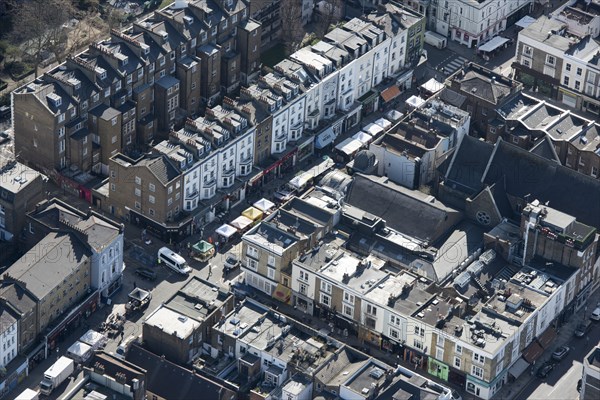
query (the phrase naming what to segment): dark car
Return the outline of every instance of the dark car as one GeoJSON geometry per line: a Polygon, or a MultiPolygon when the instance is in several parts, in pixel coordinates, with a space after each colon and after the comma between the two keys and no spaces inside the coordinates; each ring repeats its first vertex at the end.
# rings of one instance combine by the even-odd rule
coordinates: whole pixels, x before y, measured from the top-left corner
{"type": "Polygon", "coordinates": [[[552,353],[552,359],[557,360],[555,361],[560,361],[565,358],[568,353],[569,353],[570,349],[568,346],[561,346],[552,353]]]}
{"type": "Polygon", "coordinates": [[[587,321],[579,324],[574,332],[574,335],[579,338],[581,338],[585,336],[590,329],[591,327],[591,321],[587,321]]]}
{"type": "Polygon", "coordinates": [[[540,378],[546,378],[549,374],[554,368],[555,364],[550,362],[546,363],[538,370],[537,375],[540,378]]]}
{"type": "Polygon", "coordinates": [[[582,379],[579,379],[577,383],[577,391],[580,392],[581,392],[582,384],[582,379]]]}
{"type": "Polygon", "coordinates": [[[147,268],[137,268],[134,272],[144,279],[153,280],[155,280],[157,276],[156,272],[154,270],[147,268]]]}

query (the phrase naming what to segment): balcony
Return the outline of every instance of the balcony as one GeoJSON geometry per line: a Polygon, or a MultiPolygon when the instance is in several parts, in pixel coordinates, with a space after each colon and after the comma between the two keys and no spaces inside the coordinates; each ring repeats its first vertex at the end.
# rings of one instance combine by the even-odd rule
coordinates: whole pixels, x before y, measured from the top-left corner
{"type": "Polygon", "coordinates": [[[303,126],[302,122],[298,122],[298,123],[290,128],[290,140],[295,141],[299,139],[302,135],[303,130],[303,126]]]}
{"type": "Polygon", "coordinates": [[[235,174],[235,169],[236,168],[232,167],[231,168],[224,170],[222,174],[222,178],[230,178],[234,176],[235,174]]]}
{"type": "Polygon", "coordinates": [[[204,189],[211,189],[215,187],[216,185],[216,180],[214,177],[209,180],[204,182],[204,189]]]}
{"type": "Polygon", "coordinates": [[[194,191],[190,193],[186,192],[185,196],[185,200],[188,201],[192,201],[198,199],[199,195],[199,190],[195,189],[194,191]]]}

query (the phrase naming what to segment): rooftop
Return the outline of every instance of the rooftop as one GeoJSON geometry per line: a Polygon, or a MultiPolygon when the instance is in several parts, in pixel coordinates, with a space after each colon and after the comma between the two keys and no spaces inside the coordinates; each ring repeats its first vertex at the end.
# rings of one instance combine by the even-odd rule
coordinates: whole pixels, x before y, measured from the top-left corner
{"type": "Polygon", "coordinates": [[[5,190],[11,193],[15,194],[22,190],[33,182],[42,175],[38,172],[14,160],[7,159],[2,156],[0,159],[0,175],[1,191],[5,190]]]}
{"type": "Polygon", "coordinates": [[[262,222],[243,236],[243,239],[248,242],[259,246],[277,255],[282,256],[283,252],[298,241],[296,237],[278,228],[271,223],[267,222],[262,222]]]}
{"type": "Polygon", "coordinates": [[[207,318],[214,310],[220,308],[226,300],[229,295],[223,291],[217,286],[203,280],[197,277],[193,277],[172,297],[164,304],[169,308],[181,314],[195,319],[200,322],[207,318]]]}
{"type": "Polygon", "coordinates": [[[158,328],[168,335],[173,335],[180,339],[184,340],[188,338],[200,327],[200,323],[195,320],[170,309],[164,306],[161,306],[153,312],[145,319],[144,324],[150,326],[158,328]]]}

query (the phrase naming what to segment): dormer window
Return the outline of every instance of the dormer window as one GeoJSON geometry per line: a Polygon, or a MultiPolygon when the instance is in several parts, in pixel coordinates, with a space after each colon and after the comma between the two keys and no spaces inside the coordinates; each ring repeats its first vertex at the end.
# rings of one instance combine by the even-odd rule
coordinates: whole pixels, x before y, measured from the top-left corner
{"type": "Polygon", "coordinates": [[[172,61],[173,60],[175,59],[175,53],[174,51],[170,53],[170,57],[172,61]]]}
{"type": "Polygon", "coordinates": [[[128,64],[128,58],[126,57],[122,59],[121,62],[121,66],[124,66],[128,64]]]}
{"type": "Polygon", "coordinates": [[[147,45],[147,47],[144,47],[143,50],[143,54],[148,55],[150,53],[150,49],[147,45]]]}
{"type": "Polygon", "coordinates": [[[106,78],[106,71],[102,70],[102,71],[98,73],[98,78],[102,80],[106,78]]]}

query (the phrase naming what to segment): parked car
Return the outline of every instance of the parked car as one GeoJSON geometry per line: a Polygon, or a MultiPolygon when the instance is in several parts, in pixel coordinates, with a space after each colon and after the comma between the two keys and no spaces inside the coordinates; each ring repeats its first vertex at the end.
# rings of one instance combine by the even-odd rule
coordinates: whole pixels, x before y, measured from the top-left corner
{"type": "Polygon", "coordinates": [[[577,327],[574,333],[575,336],[579,338],[583,337],[587,334],[591,327],[591,321],[585,321],[587,322],[580,323],[577,327]]]}
{"type": "Polygon", "coordinates": [[[153,280],[155,280],[157,276],[156,271],[153,270],[148,268],[142,268],[136,268],[135,273],[144,279],[153,280]]]}
{"type": "Polygon", "coordinates": [[[551,362],[547,362],[538,370],[537,375],[540,378],[546,378],[554,368],[555,364],[551,362]]]}
{"type": "Polygon", "coordinates": [[[577,391],[580,392],[581,392],[582,384],[582,379],[579,379],[577,383],[577,391]]]}
{"type": "Polygon", "coordinates": [[[597,307],[592,313],[590,317],[591,320],[596,321],[600,321],[600,307],[597,307]]]}
{"type": "Polygon", "coordinates": [[[224,272],[227,273],[238,267],[240,265],[240,261],[238,257],[234,254],[232,253],[228,253],[225,260],[224,265],[224,272]]]}
{"type": "Polygon", "coordinates": [[[568,346],[561,346],[552,353],[552,359],[557,360],[555,361],[560,361],[565,358],[568,353],[569,353],[570,349],[568,346]]]}

